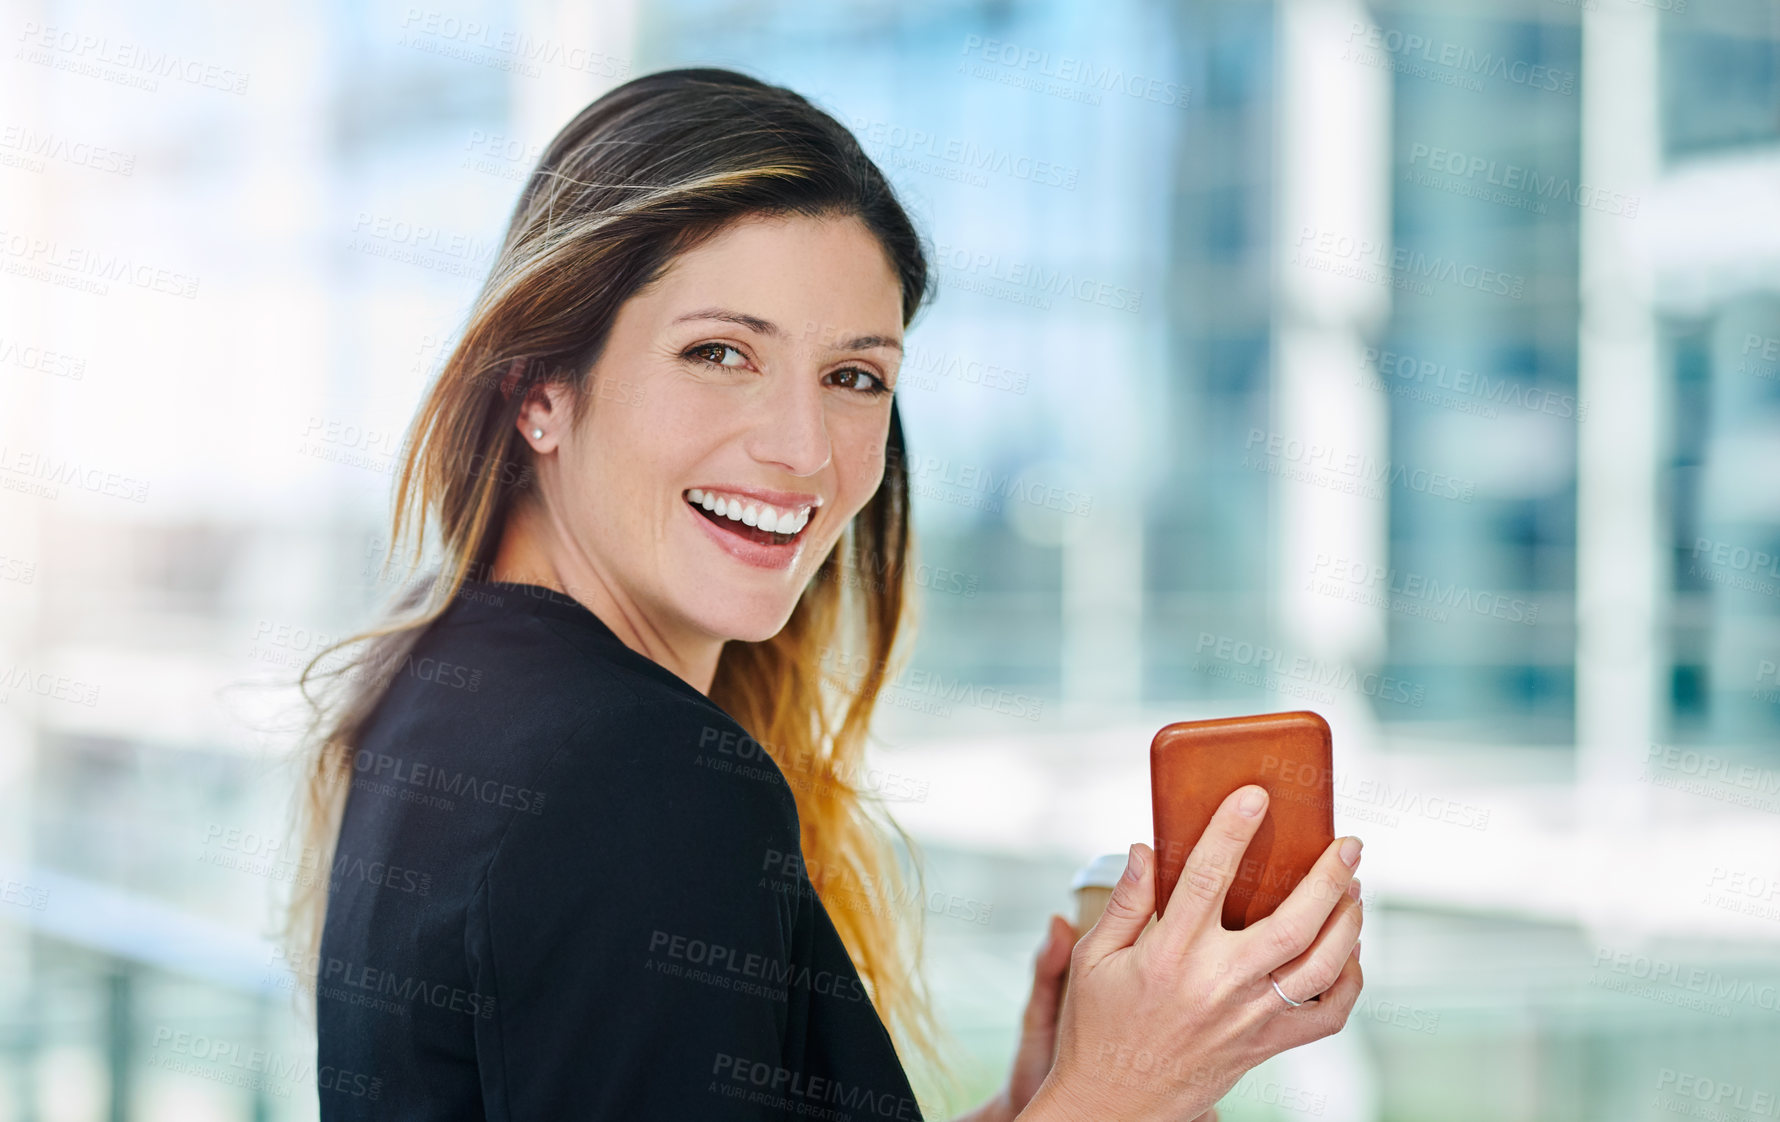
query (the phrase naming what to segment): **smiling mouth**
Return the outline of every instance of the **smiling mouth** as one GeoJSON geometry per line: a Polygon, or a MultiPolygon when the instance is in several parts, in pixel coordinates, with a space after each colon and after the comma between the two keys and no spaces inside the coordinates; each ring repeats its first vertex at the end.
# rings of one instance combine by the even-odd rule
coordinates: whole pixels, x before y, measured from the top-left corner
{"type": "Polygon", "coordinates": [[[782,546],[796,542],[810,520],[812,512],[808,509],[796,514],[778,511],[758,503],[722,496],[695,488],[683,493],[683,498],[696,512],[722,529],[756,544],[782,546]],[[763,528],[759,523],[769,519],[776,525],[791,525],[796,528],[783,532],[763,528]]]}

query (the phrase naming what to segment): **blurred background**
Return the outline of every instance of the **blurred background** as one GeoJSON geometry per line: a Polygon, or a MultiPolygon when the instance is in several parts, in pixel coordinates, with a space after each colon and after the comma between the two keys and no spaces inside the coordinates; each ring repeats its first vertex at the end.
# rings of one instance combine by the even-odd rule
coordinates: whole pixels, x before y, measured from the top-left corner
{"type": "Polygon", "coordinates": [[[978,1098],[1001,1084],[1046,914],[1072,914],[1070,876],[1089,859],[1150,838],[1147,745],[1169,721],[1309,707],[1335,728],[1336,830],[1366,839],[1366,990],[1344,1033],[1257,1067],[1221,1104],[1226,1119],[1609,1119],[1772,1116],[1780,1085],[1780,94],[1780,9],[1769,0],[1257,0],[779,3],[735,1],[70,5],[5,0],[0,68],[0,1121],[314,1118],[316,1070],[271,923],[280,895],[317,869],[285,839],[292,675],[325,644],[366,624],[391,589],[378,576],[392,476],[412,413],[488,265],[522,181],[556,129],[603,90],[657,68],[722,65],[796,88],[851,126],[895,183],[933,248],[941,297],[914,325],[902,378],[923,592],[913,664],[885,695],[871,778],[924,851],[927,968],[978,1098]]]}

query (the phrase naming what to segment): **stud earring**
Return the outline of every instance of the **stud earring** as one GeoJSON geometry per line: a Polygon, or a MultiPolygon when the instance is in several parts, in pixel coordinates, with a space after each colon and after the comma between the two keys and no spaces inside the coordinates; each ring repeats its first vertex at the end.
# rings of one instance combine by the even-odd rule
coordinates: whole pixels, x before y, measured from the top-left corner
{"type": "Polygon", "coordinates": [[[540,439],[544,436],[542,428],[534,427],[531,433],[532,439],[540,439]]]}

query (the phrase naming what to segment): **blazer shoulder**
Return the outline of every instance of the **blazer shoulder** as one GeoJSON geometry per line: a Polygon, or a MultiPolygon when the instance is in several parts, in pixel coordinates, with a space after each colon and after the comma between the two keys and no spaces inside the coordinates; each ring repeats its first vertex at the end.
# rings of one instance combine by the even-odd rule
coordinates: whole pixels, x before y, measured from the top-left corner
{"type": "Polygon", "coordinates": [[[696,700],[676,692],[664,678],[672,672],[646,664],[643,656],[627,651],[615,651],[556,618],[529,612],[493,615],[463,612],[440,618],[406,658],[411,676],[449,677],[464,684],[478,705],[500,698],[511,708],[543,707],[557,713],[590,714],[601,709],[661,701],[677,697],[696,704],[696,700]]]}
{"type": "Polygon", "coordinates": [[[621,795],[645,798],[666,813],[693,812],[722,816],[754,812],[786,817],[795,826],[795,800],[786,777],[769,755],[736,720],[715,704],[687,697],[645,681],[630,696],[609,700],[587,710],[547,765],[547,772],[592,800],[621,795]]]}
{"type": "MultiPolygon", "coordinates": [[[[736,766],[735,722],[680,699],[609,704],[591,712],[550,757],[538,775],[535,812],[513,815],[495,844],[486,883],[496,897],[515,903],[547,881],[564,900],[634,891],[637,884],[679,885],[680,891],[739,906],[761,902],[756,894],[792,886],[802,867],[799,819],[792,789],[776,766],[743,770],[736,766]]],[[[682,905],[663,899],[659,906],[671,913],[682,905]]]]}

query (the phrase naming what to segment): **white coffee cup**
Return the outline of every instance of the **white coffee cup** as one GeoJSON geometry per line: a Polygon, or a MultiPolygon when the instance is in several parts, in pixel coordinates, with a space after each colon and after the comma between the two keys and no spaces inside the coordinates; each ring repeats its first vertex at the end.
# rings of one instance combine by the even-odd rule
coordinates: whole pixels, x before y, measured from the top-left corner
{"type": "Polygon", "coordinates": [[[1075,901],[1075,916],[1073,922],[1079,937],[1097,922],[1126,866],[1127,854],[1100,855],[1078,869],[1069,885],[1075,901]]]}

